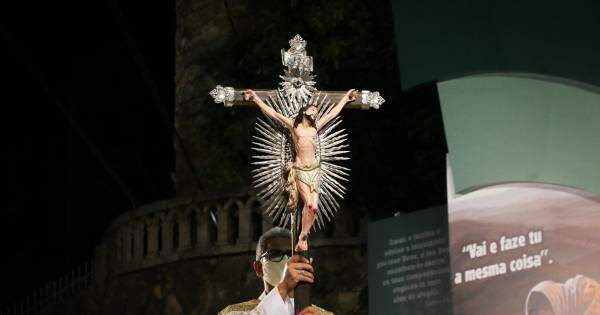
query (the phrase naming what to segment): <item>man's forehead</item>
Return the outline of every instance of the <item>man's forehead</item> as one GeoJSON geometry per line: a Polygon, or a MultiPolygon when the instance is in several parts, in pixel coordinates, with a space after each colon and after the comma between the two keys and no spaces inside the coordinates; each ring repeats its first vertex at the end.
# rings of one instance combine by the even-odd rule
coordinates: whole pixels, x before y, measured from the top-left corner
{"type": "Polygon", "coordinates": [[[291,241],[289,238],[277,237],[276,238],[272,238],[267,240],[266,242],[266,246],[267,250],[272,249],[287,249],[292,246],[291,245],[291,241]]]}

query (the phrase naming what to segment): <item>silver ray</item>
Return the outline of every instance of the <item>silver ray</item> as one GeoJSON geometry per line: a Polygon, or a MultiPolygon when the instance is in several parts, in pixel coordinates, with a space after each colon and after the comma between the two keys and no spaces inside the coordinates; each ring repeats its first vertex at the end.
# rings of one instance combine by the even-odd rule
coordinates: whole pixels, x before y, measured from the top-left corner
{"type": "MultiPolygon", "coordinates": [[[[252,156],[254,169],[252,170],[253,186],[260,190],[257,195],[262,201],[263,211],[273,218],[274,222],[281,226],[286,226],[291,223],[290,212],[288,208],[288,195],[285,189],[287,181],[287,173],[286,166],[293,161],[295,155],[294,148],[289,131],[265,115],[265,117],[257,119],[252,144],[252,151],[259,153],[252,156]]],[[[347,134],[344,129],[340,128],[342,120],[337,117],[321,128],[315,138],[317,146],[316,158],[321,165],[321,180],[322,184],[319,199],[316,220],[313,230],[323,229],[327,222],[331,222],[340,205],[336,198],[343,199],[346,189],[340,182],[347,182],[349,177],[349,168],[339,165],[338,161],[349,160],[348,153],[347,134]]],[[[313,93],[311,97],[303,102],[290,102],[280,89],[266,98],[266,104],[279,113],[287,117],[293,118],[304,104],[310,104],[318,107],[317,119],[329,112],[335,104],[327,94],[319,91],[313,93]]],[[[296,220],[299,228],[302,220],[296,220]]]]}

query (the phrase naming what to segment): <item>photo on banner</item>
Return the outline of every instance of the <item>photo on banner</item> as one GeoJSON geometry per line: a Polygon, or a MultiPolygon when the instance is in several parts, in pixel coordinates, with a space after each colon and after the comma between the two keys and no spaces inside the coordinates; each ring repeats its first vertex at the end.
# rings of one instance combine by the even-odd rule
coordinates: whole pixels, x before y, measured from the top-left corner
{"type": "Polygon", "coordinates": [[[585,315],[600,314],[600,197],[577,189],[561,186],[537,183],[508,183],[485,187],[449,200],[449,243],[450,247],[453,306],[454,314],[525,315],[585,315]]]}

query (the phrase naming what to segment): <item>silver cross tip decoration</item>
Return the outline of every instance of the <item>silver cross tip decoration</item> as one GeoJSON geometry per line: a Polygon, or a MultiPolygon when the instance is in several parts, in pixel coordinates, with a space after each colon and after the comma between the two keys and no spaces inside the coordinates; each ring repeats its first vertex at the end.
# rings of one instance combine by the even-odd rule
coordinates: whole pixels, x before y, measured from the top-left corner
{"type": "Polygon", "coordinates": [[[234,92],[235,91],[233,87],[222,87],[221,85],[217,85],[215,89],[214,89],[209,93],[213,98],[215,103],[223,103],[225,107],[229,107],[233,106],[235,97],[234,92]]]}
{"type": "Polygon", "coordinates": [[[376,91],[372,92],[367,90],[362,90],[361,93],[361,99],[362,103],[367,104],[368,104],[370,108],[379,109],[380,106],[385,102],[384,98],[380,95],[380,93],[376,91]]]}

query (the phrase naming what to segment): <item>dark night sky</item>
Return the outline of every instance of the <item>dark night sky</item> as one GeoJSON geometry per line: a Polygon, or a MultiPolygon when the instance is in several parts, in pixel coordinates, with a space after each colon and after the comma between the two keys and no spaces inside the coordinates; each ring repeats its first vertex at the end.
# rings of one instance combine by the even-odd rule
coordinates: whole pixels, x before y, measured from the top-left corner
{"type": "MultiPolygon", "coordinates": [[[[45,1],[2,4],[0,10],[2,89],[2,170],[4,186],[0,219],[0,247],[2,251],[2,265],[3,293],[0,297],[0,307],[21,297],[93,256],[93,248],[112,219],[133,207],[128,199],[59,109],[28,69],[29,62],[42,73],[50,89],[70,112],[83,131],[141,204],[173,195],[171,176],[174,160],[172,139],[127,46],[111,5],[116,0],[98,1],[45,1]],[[6,35],[16,42],[22,51],[17,52],[6,35]]],[[[131,3],[119,3],[120,11],[126,18],[128,27],[158,89],[162,105],[172,121],[174,94],[174,3],[170,1],[146,1],[142,6],[131,3]]]]}
{"type": "MultiPolygon", "coordinates": [[[[142,58],[136,58],[130,51],[112,5],[119,0],[94,0],[74,2],[24,2],[0,5],[0,56],[3,77],[2,92],[2,172],[5,186],[0,221],[0,249],[3,254],[0,276],[4,281],[4,291],[0,298],[0,308],[13,302],[93,257],[94,245],[99,242],[110,221],[133,206],[128,197],[94,155],[79,133],[28,69],[32,66],[40,72],[48,86],[100,154],[132,193],[138,205],[174,196],[171,177],[174,167],[173,137],[164,122],[173,125],[175,38],[175,5],[173,1],[147,1],[142,5],[120,1],[118,5],[142,58]],[[162,107],[168,117],[162,117],[135,61],[147,65],[162,107]]],[[[396,156],[383,147],[378,149],[386,152],[387,167],[396,174],[383,183],[403,191],[389,201],[414,210],[437,204],[445,200],[444,161],[445,146],[435,85],[426,85],[397,95],[395,109],[388,111],[399,118],[385,120],[392,125],[383,126],[407,137],[394,148],[402,151],[396,156]]],[[[388,211],[377,214],[376,208],[369,210],[373,218],[389,216],[388,211]]]]}

